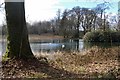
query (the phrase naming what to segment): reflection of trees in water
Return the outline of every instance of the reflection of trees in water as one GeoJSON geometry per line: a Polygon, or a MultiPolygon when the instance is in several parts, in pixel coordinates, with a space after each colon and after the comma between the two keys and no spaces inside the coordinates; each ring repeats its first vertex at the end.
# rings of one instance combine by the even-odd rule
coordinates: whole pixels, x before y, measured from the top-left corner
{"type": "Polygon", "coordinates": [[[74,39],[75,45],[75,50],[79,50],[79,39],[75,40],[74,39]]]}
{"type": "Polygon", "coordinates": [[[68,51],[75,50],[79,50],[79,40],[75,40],[69,39],[67,40],[65,40],[63,41],[65,46],[63,49],[63,50],[68,51]]]}
{"type": "MultiPolygon", "coordinates": [[[[60,39],[54,39],[50,40],[42,40],[38,42],[32,43],[31,42],[31,47],[33,52],[43,52],[41,51],[46,52],[50,52],[65,51],[75,51],[73,50],[78,51],[82,51],[82,50],[91,48],[93,46],[103,47],[107,48],[111,47],[120,46],[120,43],[111,43],[113,44],[109,43],[92,43],[84,42],[80,39],[75,39],[77,40],[73,39],[62,39],[64,40],[60,39]]],[[[5,53],[5,48],[6,44],[5,41],[3,46],[1,42],[0,45],[1,43],[0,47],[2,47],[3,52],[1,53],[5,53]]]]}
{"type": "Polygon", "coordinates": [[[67,51],[75,51],[73,50],[77,51],[81,51],[85,49],[88,49],[94,46],[97,46],[103,48],[107,48],[120,46],[120,43],[103,43],[97,42],[99,43],[92,42],[94,43],[85,42],[79,39],[72,39],[74,40],[70,39],[65,40],[63,41],[65,46],[66,47],[62,48],[62,50],[67,51]]]}
{"type": "Polygon", "coordinates": [[[0,42],[0,51],[3,55],[5,52],[6,46],[6,42],[5,41],[1,41],[3,42],[0,42]]]}

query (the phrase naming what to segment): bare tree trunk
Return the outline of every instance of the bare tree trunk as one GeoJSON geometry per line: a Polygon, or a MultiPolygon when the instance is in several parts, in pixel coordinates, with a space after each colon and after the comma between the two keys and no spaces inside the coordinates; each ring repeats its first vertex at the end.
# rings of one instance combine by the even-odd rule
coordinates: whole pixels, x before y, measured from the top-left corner
{"type": "Polygon", "coordinates": [[[105,19],[106,21],[105,16],[105,11],[104,14],[104,21],[103,30],[104,32],[106,28],[105,21],[106,23],[105,19]]]}
{"type": "Polygon", "coordinates": [[[18,58],[23,58],[34,57],[31,50],[29,43],[28,37],[28,33],[26,23],[25,17],[24,2],[5,2],[5,9],[6,13],[7,25],[8,36],[7,40],[8,44],[7,42],[7,47],[6,54],[8,54],[8,57],[13,58],[13,57],[18,58]]]}
{"type": "Polygon", "coordinates": [[[93,26],[95,32],[96,26],[95,28],[96,24],[95,26],[96,22],[96,18],[98,18],[96,16],[94,17],[93,26]]]}
{"type": "Polygon", "coordinates": [[[76,28],[75,38],[79,38],[79,31],[80,19],[80,15],[78,13],[78,16],[76,28]]]}
{"type": "Polygon", "coordinates": [[[100,29],[103,25],[102,26],[103,19],[102,21],[103,11],[101,11],[101,20],[100,29]]]}

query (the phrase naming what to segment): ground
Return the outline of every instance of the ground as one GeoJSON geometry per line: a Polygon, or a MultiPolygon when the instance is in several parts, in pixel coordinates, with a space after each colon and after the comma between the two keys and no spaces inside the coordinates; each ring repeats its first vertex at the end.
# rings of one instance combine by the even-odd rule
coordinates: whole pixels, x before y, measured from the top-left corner
{"type": "Polygon", "coordinates": [[[96,47],[94,47],[90,49],[82,52],[59,52],[59,51],[52,54],[42,53],[38,54],[40,55],[35,55],[37,59],[33,60],[30,59],[30,60],[25,61],[21,59],[16,59],[4,61],[2,61],[2,78],[34,78],[49,79],[56,79],[61,78],[59,79],[72,78],[72,79],[79,78],[120,78],[119,65],[118,59],[118,55],[120,51],[120,48],[118,47],[111,48],[105,49],[100,48],[96,47]]]}

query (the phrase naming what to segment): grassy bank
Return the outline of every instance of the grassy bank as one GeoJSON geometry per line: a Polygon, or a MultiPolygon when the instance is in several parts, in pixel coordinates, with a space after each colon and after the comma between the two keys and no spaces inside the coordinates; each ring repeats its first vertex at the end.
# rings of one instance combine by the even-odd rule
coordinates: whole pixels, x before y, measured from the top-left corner
{"type": "Polygon", "coordinates": [[[58,52],[51,54],[45,53],[41,53],[34,55],[38,57],[38,61],[30,60],[26,61],[26,62],[22,60],[13,60],[3,61],[3,72],[2,77],[4,78],[8,77],[13,78],[19,77],[20,78],[43,78],[45,79],[52,78],[56,79],[61,78],[59,79],[68,78],[117,78],[119,77],[120,79],[120,74],[118,71],[119,68],[118,55],[120,51],[119,47],[104,49],[96,47],[94,47],[90,49],[82,52],[58,52]],[[44,57],[48,58],[47,59],[47,62],[46,60],[44,57]]]}
{"type": "MultiPolygon", "coordinates": [[[[63,36],[54,35],[50,34],[46,34],[36,35],[31,35],[33,34],[29,35],[29,41],[31,42],[35,41],[33,42],[43,40],[58,39],[63,39],[63,36]]],[[[7,37],[8,36],[4,36],[4,38],[1,34],[0,36],[0,42],[2,42],[2,40],[6,41],[7,37]]]]}
{"type": "Polygon", "coordinates": [[[41,35],[29,35],[29,40],[32,41],[47,40],[54,39],[63,39],[63,37],[61,36],[49,34],[43,34],[41,35]]]}

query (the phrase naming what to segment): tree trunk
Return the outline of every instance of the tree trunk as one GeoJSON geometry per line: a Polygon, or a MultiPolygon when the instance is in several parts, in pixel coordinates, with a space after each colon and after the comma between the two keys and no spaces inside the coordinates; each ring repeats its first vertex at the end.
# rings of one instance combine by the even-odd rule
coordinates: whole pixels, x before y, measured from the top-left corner
{"type": "Polygon", "coordinates": [[[105,16],[105,11],[104,13],[104,20],[103,31],[107,30],[106,29],[106,24],[105,26],[106,21],[105,16]]]}
{"type": "Polygon", "coordinates": [[[79,38],[79,31],[80,19],[80,15],[78,13],[78,16],[76,28],[76,32],[74,37],[77,38],[79,38]]]}
{"type": "Polygon", "coordinates": [[[6,13],[7,25],[8,36],[7,41],[7,47],[6,54],[8,54],[8,57],[13,58],[13,57],[16,58],[23,58],[34,57],[31,50],[29,43],[28,37],[28,33],[26,23],[25,17],[24,2],[5,2],[5,9],[6,13]]]}
{"type": "Polygon", "coordinates": [[[96,16],[94,17],[93,26],[95,32],[96,27],[95,23],[96,25],[96,19],[97,17],[96,16]]]}

